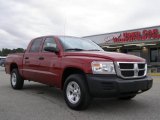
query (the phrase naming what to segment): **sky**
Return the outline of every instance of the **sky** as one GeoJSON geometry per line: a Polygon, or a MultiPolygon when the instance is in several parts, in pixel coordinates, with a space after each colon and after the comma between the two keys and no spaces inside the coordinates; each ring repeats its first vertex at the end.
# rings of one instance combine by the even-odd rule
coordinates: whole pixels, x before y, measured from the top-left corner
{"type": "Polygon", "coordinates": [[[65,35],[81,37],[91,35],[106,33],[114,32],[139,28],[154,26],[160,25],[160,17],[159,13],[160,9],[160,0],[0,0],[0,49],[5,48],[11,48],[9,49],[18,48],[26,48],[31,39],[41,36],[46,35],[65,35]]]}

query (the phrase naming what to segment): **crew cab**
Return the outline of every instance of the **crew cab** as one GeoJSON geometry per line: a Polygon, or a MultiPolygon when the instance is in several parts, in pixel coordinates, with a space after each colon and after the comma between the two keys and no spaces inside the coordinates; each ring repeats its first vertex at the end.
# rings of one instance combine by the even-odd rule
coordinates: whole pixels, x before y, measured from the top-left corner
{"type": "Polygon", "coordinates": [[[34,39],[30,42],[25,52],[25,53],[10,54],[7,57],[5,65],[5,70],[7,74],[10,74],[11,85],[13,89],[22,89],[25,80],[33,81],[56,87],[63,90],[64,96],[66,103],[70,108],[75,110],[79,110],[87,108],[92,98],[97,97],[114,97],[119,99],[128,100],[133,98],[138,94],[148,90],[152,87],[152,78],[147,75],[147,65],[145,59],[136,56],[113,52],[107,52],[90,40],[82,38],[66,36],[43,36],[34,39]]]}

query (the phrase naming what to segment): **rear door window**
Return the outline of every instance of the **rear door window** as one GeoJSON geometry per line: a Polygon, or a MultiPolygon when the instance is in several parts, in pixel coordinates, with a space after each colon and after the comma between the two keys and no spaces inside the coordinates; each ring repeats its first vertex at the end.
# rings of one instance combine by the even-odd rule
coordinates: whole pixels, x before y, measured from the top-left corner
{"type": "Polygon", "coordinates": [[[33,41],[29,52],[39,52],[42,41],[42,38],[38,38],[33,41]]]}

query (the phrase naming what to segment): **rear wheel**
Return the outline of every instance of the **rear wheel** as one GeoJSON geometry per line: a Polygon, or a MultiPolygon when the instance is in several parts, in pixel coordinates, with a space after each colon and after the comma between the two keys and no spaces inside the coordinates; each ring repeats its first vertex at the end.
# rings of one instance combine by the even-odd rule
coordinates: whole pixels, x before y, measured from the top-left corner
{"type": "Polygon", "coordinates": [[[22,89],[23,87],[24,81],[20,75],[18,69],[13,69],[11,73],[11,80],[10,78],[11,82],[11,85],[13,89],[22,89]]]}
{"type": "Polygon", "coordinates": [[[130,95],[126,96],[123,96],[118,98],[118,99],[123,100],[130,100],[136,96],[137,95],[130,95]]]}
{"type": "Polygon", "coordinates": [[[78,110],[86,109],[87,108],[89,104],[91,99],[88,89],[87,84],[86,84],[84,76],[80,74],[72,74],[74,75],[70,75],[66,80],[64,84],[64,98],[66,102],[66,103],[71,109],[78,110]]]}

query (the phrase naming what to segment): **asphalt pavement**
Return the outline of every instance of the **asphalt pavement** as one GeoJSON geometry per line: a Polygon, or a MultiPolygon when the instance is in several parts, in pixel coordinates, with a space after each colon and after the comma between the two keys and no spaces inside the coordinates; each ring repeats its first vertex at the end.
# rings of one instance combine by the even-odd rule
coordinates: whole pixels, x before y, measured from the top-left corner
{"type": "Polygon", "coordinates": [[[154,77],[154,81],[152,89],[146,92],[136,96],[135,98],[129,101],[125,101],[114,99],[94,99],[91,103],[90,107],[86,110],[82,111],[76,111],[72,110],[67,107],[63,98],[63,95],[61,91],[53,87],[51,87],[38,83],[25,81],[24,89],[20,90],[13,90],[10,85],[10,79],[9,75],[6,75],[3,68],[0,67],[0,120],[160,120],[160,77],[154,77]]]}

